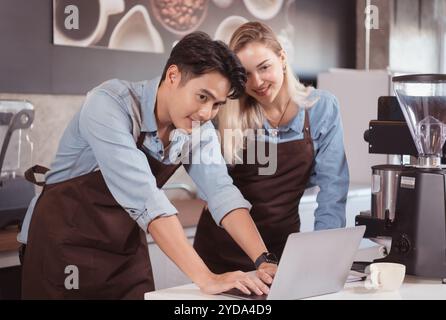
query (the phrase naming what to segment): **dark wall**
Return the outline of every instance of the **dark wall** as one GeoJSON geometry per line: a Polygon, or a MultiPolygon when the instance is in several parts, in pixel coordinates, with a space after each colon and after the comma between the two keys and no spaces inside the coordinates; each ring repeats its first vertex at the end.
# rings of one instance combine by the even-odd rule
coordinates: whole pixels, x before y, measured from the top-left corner
{"type": "MultiPolygon", "coordinates": [[[[91,88],[107,79],[116,77],[131,80],[151,79],[162,71],[166,58],[166,54],[141,53],[95,48],[85,48],[52,45],[52,0],[0,0],[0,92],[72,94],[83,94],[91,88]]],[[[315,79],[318,72],[326,70],[330,67],[355,67],[355,0],[296,0],[290,15],[295,33],[295,53],[293,67],[301,78],[311,80],[315,79]]],[[[253,19],[248,12],[240,12],[240,8],[232,10],[224,10],[217,8],[210,0],[208,17],[199,29],[207,31],[212,35],[218,23],[227,15],[242,15],[249,19],[253,19]]],[[[278,26],[283,18],[278,17],[266,22],[273,27],[278,26]]],[[[155,25],[159,30],[163,28],[154,21],[155,25]]],[[[165,42],[165,47],[169,48],[170,44],[165,42]]]]}

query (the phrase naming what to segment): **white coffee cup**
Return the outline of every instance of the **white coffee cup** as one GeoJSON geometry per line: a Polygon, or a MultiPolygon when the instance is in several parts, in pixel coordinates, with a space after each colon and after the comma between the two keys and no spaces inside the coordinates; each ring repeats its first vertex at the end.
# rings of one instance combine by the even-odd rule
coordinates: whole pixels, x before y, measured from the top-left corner
{"type": "Polygon", "coordinates": [[[282,7],[284,0],[243,0],[246,7],[251,14],[258,19],[267,20],[274,18],[279,12],[282,7]]]}
{"type": "Polygon", "coordinates": [[[134,51],[164,53],[164,45],[161,36],[151,21],[151,19],[147,10],[143,5],[136,5],[130,9],[118,23],[111,34],[108,48],[134,51]]]}
{"type": "Polygon", "coordinates": [[[399,289],[404,280],[406,269],[405,265],[396,263],[374,263],[369,266],[370,270],[370,275],[369,279],[365,283],[365,287],[368,289],[375,289],[385,291],[394,291],[399,289]]]}
{"type": "MultiPolygon", "coordinates": [[[[64,20],[65,16],[60,16],[56,17],[56,6],[53,7],[53,12],[54,20],[53,24],[54,32],[54,44],[78,46],[87,47],[96,44],[103,36],[105,32],[107,27],[108,21],[110,15],[118,14],[123,12],[125,8],[124,0],[98,0],[99,4],[99,10],[96,24],[90,34],[83,39],[73,39],[67,36],[58,26],[55,21],[56,18],[64,20]]],[[[79,12],[79,15],[84,14],[83,12],[79,12]]]]}
{"type": "Polygon", "coordinates": [[[234,31],[243,24],[249,21],[249,20],[241,16],[230,16],[226,18],[218,25],[214,37],[215,40],[220,40],[228,44],[234,31]]]}

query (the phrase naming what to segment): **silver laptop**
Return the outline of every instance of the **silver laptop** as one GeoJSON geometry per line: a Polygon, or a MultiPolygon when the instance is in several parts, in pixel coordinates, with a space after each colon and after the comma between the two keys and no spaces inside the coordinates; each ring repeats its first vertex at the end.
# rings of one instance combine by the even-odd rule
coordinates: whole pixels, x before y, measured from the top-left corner
{"type": "Polygon", "coordinates": [[[233,289],[222,294],[242,299],[259,300],[293,300],[337,292],[343,288],[349,275],[352,264],[365,230],[365,226],[356,226],[358,227],[335,229],[301,233],[294,233],[289,235],[275,276],[268,295],[259,296],[254,294],[246,295],[237,289],[233,289]]]}

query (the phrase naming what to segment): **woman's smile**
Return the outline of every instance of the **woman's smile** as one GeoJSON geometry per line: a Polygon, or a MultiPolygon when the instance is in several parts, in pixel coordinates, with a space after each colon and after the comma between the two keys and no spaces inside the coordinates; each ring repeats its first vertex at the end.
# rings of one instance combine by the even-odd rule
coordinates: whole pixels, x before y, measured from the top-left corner
{"type": "Polygon", "coordinates": [[[271,84],[266,86],[265,86],[261,88],[253,90],[256,94],[256,95],[261,96],[266,96],[269,92],[270,87],[271,89],[271,84]]]}

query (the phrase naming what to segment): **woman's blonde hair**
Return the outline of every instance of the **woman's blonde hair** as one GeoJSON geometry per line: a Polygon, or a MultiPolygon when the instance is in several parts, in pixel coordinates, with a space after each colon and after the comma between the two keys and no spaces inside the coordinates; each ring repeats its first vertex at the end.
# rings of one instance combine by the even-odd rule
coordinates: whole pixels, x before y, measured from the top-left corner
{"type": "MultiPolygon", "coordinates": [[[[222,142],[222,150],[226,161],[231,164],[241,161],[241,153],[244,147],[244,140],[246,129],[257,129],[262,128],[265,119],[263,115],[261,107],[256,100],[245,93],[239,100],[228,100],[226,106],[220,110],[217,118],[219,131],[222,142]],[[225,131],[227,135],[225,138],[225,131]]],[[[232,35],[229,45],[230,49],[237,53],[250,43],[257,42],[263,44],[279,56],[283,49],[280,43],[272,30],[265,24],[258,22],[247,22],[239,27],[232,35]]],[[[308,102],[308,97],[310,93],[314,88],[310,87],[306,87],[295,77],[291,68],[286,60],[284,83],[286,83],[292,100],[300,107],[306,107],[313,104],[308,102]]]]}

